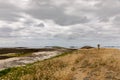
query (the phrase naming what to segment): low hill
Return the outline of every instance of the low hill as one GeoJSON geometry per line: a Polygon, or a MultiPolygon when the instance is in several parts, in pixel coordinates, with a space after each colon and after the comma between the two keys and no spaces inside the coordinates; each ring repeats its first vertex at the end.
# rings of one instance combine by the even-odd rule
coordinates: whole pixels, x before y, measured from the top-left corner
{"type": "Polygon", "coordinates": [[[81,47],[81,49],[91,49],[95,47],[90,46],[83,46],[85,47],[81,47]]]}
{"type": "Polygon", "coordinates": [[[67,53],[65,53],[59,56],[49,59],[31,64],[21,67],[11,68],[4,70],[0,72],[0,80],[120,80],[120,50],[116,49],[107,49],[103,48],[99,50],[94,48],[92,49],[82,49],[74,51],[67,53]]]}

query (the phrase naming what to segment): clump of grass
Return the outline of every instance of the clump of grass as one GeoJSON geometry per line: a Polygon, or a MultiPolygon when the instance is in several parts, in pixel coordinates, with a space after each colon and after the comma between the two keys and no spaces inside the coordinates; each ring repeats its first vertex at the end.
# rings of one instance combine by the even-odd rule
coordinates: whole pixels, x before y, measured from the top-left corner
{"type": "Polygon", "coordinates": [[[0,77],[4,75],[5,75],[11,71],[11,68],[10,68],[0,71],[0,77]]]}

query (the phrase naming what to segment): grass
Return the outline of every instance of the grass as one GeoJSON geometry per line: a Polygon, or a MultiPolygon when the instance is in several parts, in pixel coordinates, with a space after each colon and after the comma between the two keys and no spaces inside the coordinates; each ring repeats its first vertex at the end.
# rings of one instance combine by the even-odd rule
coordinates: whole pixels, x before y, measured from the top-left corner
{"type": "Polygon", "coordinates": [[[67,52],[63,54],[56,57],[52,58],[42,61],[37,62],[33,64],[28,65],[21,67],[12,68],[1,71],[0,72],[0,80],[36,80],[120,80],[120,50],[114,49],[104,49],[104,48],[99,50],[95,49],[79,49],[81,50],[67,52]]]}
{"type": "Polygon", "coordinates": [[[0,77],[4,75],[5,75],[11,71],[11,68],[10,68],[0,71],[0,77]]]}

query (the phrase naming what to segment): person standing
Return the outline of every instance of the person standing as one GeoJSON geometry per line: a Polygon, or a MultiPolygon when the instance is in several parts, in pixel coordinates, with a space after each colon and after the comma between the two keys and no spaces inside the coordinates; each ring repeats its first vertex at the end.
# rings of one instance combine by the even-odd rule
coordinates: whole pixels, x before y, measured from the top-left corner
{"type": "Polygon", "coordinates": [[[100,49],[100,44],[97,45],[98,49],[100,49]]]}

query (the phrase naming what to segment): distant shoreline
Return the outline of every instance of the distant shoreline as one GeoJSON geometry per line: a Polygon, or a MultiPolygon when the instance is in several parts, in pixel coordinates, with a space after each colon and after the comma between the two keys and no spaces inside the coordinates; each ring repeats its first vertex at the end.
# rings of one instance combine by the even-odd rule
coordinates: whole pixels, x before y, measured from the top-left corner
{"type": "MultiPolygon", "coordinates": [[[[36,49],[49,48],[59,47],[66,48],[74,48],[78,49],[84,46],[70,46],[66,47],[62,46],[36,46],[24,47],[14,47],[10,46],[12,47],[0,47],[0,49],[9,48],[15,49],[13,48],[22,49],[36,49]]],[[[102,46],[100,47],[107,48],[116,48],[120,49],[120,46],[102,46]]],[[[93,46],[91,47],[95,47],[97,46],[93,46]]],[[[90,46],[91,46],[91,45],[90,44],[90,46]]]]}

